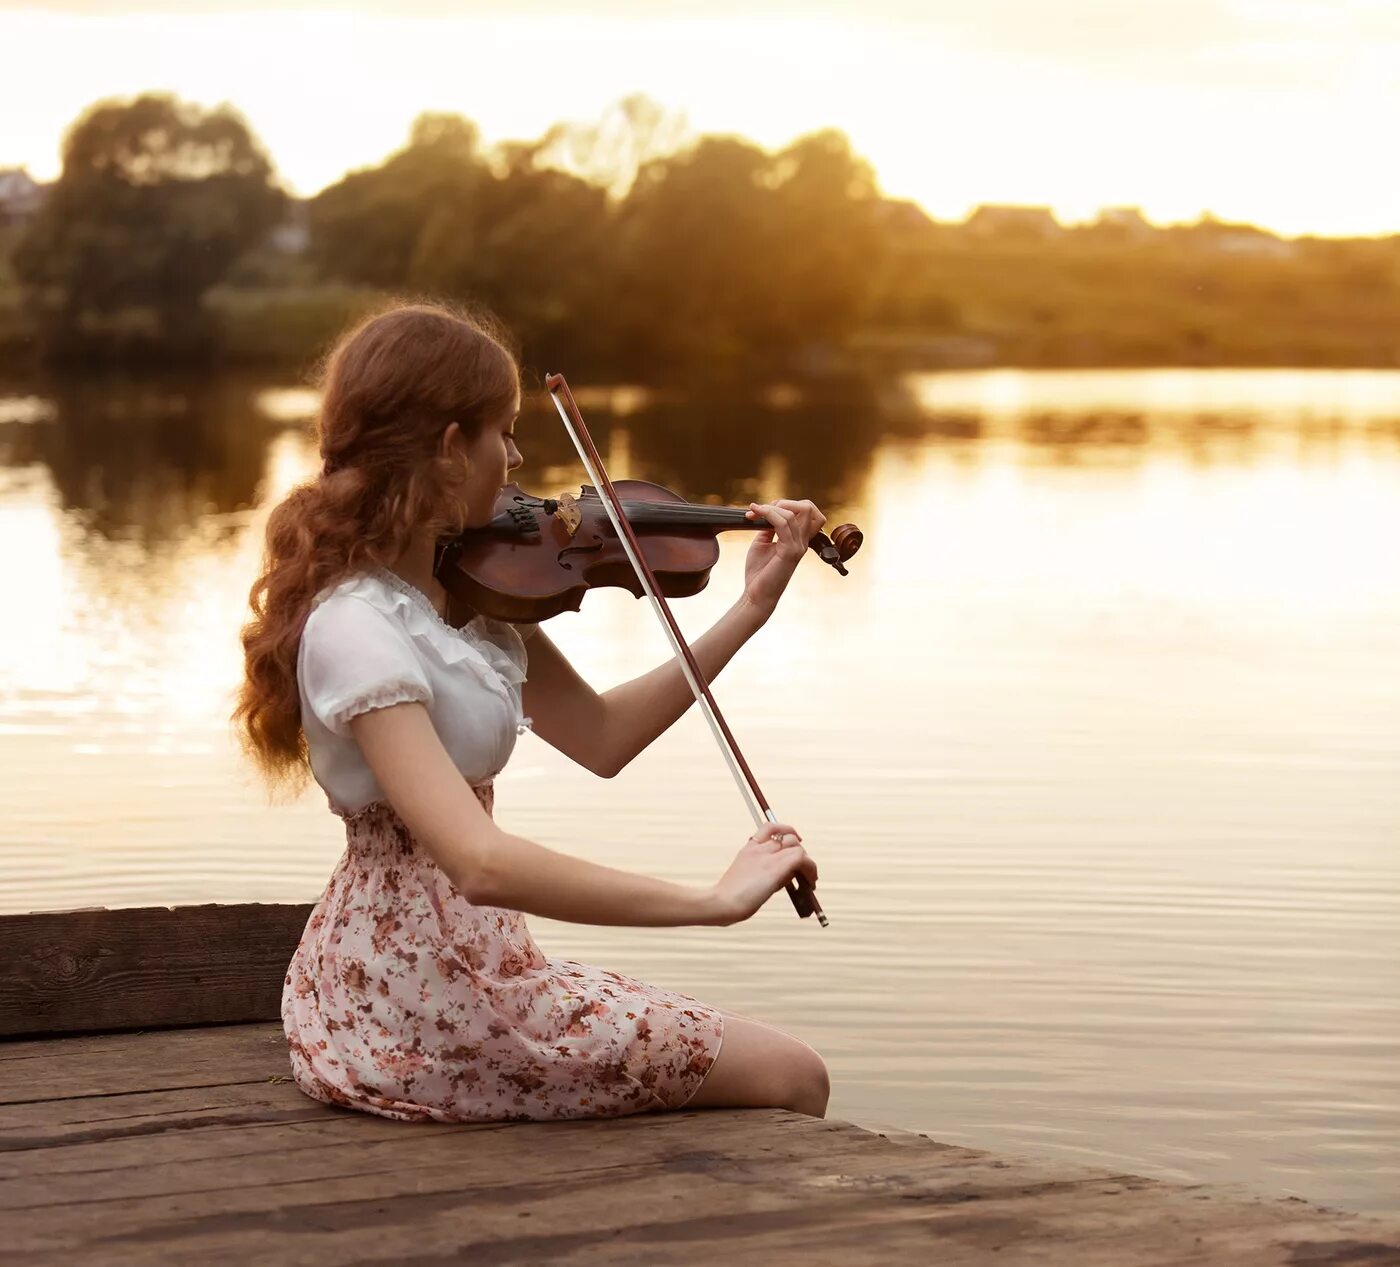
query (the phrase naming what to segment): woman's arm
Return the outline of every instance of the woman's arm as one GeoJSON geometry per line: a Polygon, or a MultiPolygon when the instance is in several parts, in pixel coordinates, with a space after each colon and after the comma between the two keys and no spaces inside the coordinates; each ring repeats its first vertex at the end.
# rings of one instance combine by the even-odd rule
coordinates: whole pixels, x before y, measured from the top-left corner
{"type": "MultiPolygon", "coordinates": [[[[537,734],[583,766],[607,778],[615,775],[684,714],[695,700],[681,667],[673,658],[648,673],[599,695],[576,673],[541,630],[530,640],[529,679],[523,689],[523,701],[537,734]]],[[[756,534],[746,557],[744,594],[724,616],[690,647],[706,684],[711,683],[736,652],[768,619],[826,517],[811,501],[781,500],[771,504],[752,503],[746,516],[767,521],[768,527],[756,534]]]]}
{"type": "Polygon", "coordinates": [[[718,890],[686,886],[594,864],[500,830],[487,814],[445,750],[423,704],[407,703],[359,714],[348,724],[382,790],[409,830],[463,895],[474,904],[505,907],[564,921],[601,925],[664,926],[726,924],[744,916],[732,910],[732,896],[718,890]]]}
{"type": "MultiPolygon", "coordinates": [[[[672,658],[646,674],[598,694],[574,669],[541,627],[528,641],[529,676],[521,691],[524,710],[533,718],[533,732],[589,770],[603,777],[612,777],[670,727],[694,704],[694,697],[678,663],[672,658]]],[[[707,685],[712,682],[741,646],[765,623],[768,615],[742,598],[690,647],[707,685]]]]}

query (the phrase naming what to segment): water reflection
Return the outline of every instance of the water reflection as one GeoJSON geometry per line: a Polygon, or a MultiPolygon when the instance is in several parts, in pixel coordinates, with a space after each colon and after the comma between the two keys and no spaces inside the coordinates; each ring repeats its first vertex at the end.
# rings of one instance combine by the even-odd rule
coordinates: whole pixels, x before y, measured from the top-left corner
{"type": "MultiPolygon", "coordinates": [[[[1265,442],[1260,431],[1310,445],[1357,432],[1381,444],[1400,440],[1400,376],[1372,372],[1119,371],[1026,373],[991,371],[956,374],[914,374],[882,386],[864,407],[789,392],[766,404],[702,405],[670,400],[641,388],[579,389],[584,414],[617,475],[661,482],[693,500],[740,504],[759,496],[803,496],[842,511],[866,489],[877,444],[907,433],[924,442],[1011,441],[1058,463],[1103,460],[1105,451],[1176,447],[1200,459],[1229,459],[1265,442]]],[[[259,502],[273,439],[291,430],[302,440],[318,399],[311,389],[229,376],[207,378],[66,380],[0,386],[0,466],[12,473],[43,464],[61,510],[83,531],[154,547],[220,515],[238,514],[259,502]]],[[[584,476],[547,397],[541,392],[527,402],[521,438],[527,462],[521,477],[544,493],[584,476]]]]}
{"type": "MultiPolygon", "coordinates": [[[[213,380],[80,381],[48,384],[46,396],[0,396],[0,463],[13,470],[43,464],[59,504],[74,526],[106,538],[141,542],[152,547],[178,537],[214,515],[243,511],[257,502],[271,443],[280,430],[292,429],[302,439],[317,402],[312,391],[219,377],[213,380]]],[[[753,405],[706,408],[648,400],[640,388],[607,393],[586,416],[614,475],[658,481],[692,500],[742,504],[758,496],[804,496],[826,505],[841,505],[862,485],[870,467],[875,420],[815,402],[800,409],[753,405]]],[[[584,475],[551,406],[539,398],[530,403],[520,435],[528,463],[521,477],[545,494],[584,475]]]]}
{"type": "Polygon", "coordinates": [[[11,468],[43,463],[60,510],[69,516],[72,526],[110,540],[130,540],[152,547],[177,538],[208,517],[243,510],[254,503],[271,433],[253,407],[253,386],[233,379],[67,379],[48,384],[42,407],[20,420],[13,408],[0,414],[0,459],[11,468]]]}
{"type": "Polygon", "coordinates": [[[1015,436],[1030,444],[1193,444],[1217,436],[1249,436],[1260,428],[1315,437],[1355,432],[1400,439],[1400,377],[1389,371],[1196,370],[1163,369],[1146,371],[1124,370],[1023,372],[1006,370],[909,375],[890,384],[882,394],[884,411],[920,435],[929,423],[951,429],[966,428],[975,419],[980,436],[1015,436]]]}
{"type": "MultiPolygon", "coordinates": [[[[798,1031],[829,1056],[836,1076],[834,1114],[922,1129],[953,1142],[1049,1153],[1179,1177],[1247,1182],[1371,1210],[1393,1210],[1400,1162],[1400,872],[1394,845],[1400,813],[1400,425],[1400,374],[1016,374],[917,375],[885,384],[867,408],[778,393],[758,404],[692,406],[627,387],[576,392],[613,475],[656,480],[694,501],[806,496],[867,531],[849,577],[802,567],[777,617],[726,669],[715,691],[777,809],[819,839],[832,928],[815,941],[778,904],[738,929],[655,932],[548,925],[537,930],[549,953],[597,959],[798,1031]]],[[[304,428],[316,398],[295,384],[228,380],[22,385],[0,391],[0,564],[22,618],[0,623],[0,909],[315,898],[344,842],[314,789],[296,805],[270,809],[232,748],[225,720],[242,665],[237,641],[268,507],[318,465],[304,428]]],[[[605,862],[687,882],[704,881],[748,828],[704,723],[690,716],[614,781],[593,780],[529,734],[503,777],[498,806],[510,830],[605,862]]],[[[643,604],[606,590],[551,624],[551,636],[600,690],[653,666],[668,653],[643,604]]],[[[525,487],[554,493],[584,475],[548,401],[535,397],[521,426],[525,487]]],[[[710,588],[676,608],[686,632],[701,633],[737,596],[748,538],[726,533],[710,588]]]]}

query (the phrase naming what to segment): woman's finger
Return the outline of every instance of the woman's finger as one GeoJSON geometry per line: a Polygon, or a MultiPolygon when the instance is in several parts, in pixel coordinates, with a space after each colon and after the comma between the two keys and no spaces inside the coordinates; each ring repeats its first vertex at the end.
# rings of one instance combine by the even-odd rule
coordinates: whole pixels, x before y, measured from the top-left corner
{"type": "Polygon", "coordinates": [[[793,835],[800,842],[801,836],[792,825],[778,822],[765,822],[751,835],[751,841],[762,842],[787,834],[793,835]]]}
{"type": "Polygon", "coordinates": [[[791,511],[797,520],[804,543],[810,540],[826,522],[826,517],[814,503],[809,500],[800,501],[781,499],[776,503],[777,507],[791,511]]]}
{"type": "Polygon", "coordinates": [[[804,516],[825,521],[825,517],[816,505],[809,500],[780,499],[774,504],[780,508],[785,509],[800,517],[804,516]]]}
{"type": "Polygon", "coordinates": [[[815,863],[802,847],[796,847],[790,850],[783,850],[780,856],[784,881],[800,873],[814,886],[818,877],[818,871],[815,863]]]}
{"type": "Polygon", "coordinates": [[[779,506],[766,506],[762,508],[768,513],[767,517],[776,534],[787,548],[786,552],[788,557],[798,557],[805,548],[805,541],[799,541],[795,525],[796,517],[792,512],[779,506]]]}
{"type": "Polygon", "coordinates": [[[750,509],[745,512],[747,517],[763,516],[769,524],[767,539],[769,543],[779,544],[781,556],[789,560],[800,561],[815,531],[799,515],[787,507],[791,505],[810,505],[810,503],[781,503],[775,504],[751,503],[750,509]]]}
{"type": "Polygon", "coordinates": [[[782,507],[770,504],[751,503],[749,511],[745,514],[760,514],[776,529],[786,523],[790,524],[795,517],[793,512],[782,507]]]}
{"type": "Polygon", "coordinates": [[[789,859],[804,856],[801,838],[796,833],[787,832],[764,840],[752,839],[751,843],[756,850],[769,855],[782,855],[784,865],[796,865],[789,863],[789,859]]]}

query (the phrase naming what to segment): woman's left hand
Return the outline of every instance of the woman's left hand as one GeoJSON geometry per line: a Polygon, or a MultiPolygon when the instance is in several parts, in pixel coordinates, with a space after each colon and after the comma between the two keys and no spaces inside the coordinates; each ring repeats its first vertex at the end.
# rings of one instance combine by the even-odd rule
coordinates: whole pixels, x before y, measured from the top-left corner
{"type": "Polygon", "coordinates": [[[766,617],[774,610],[791,577],[807,551],[809,542],[826,522],[826,516],[809,500],[800,501],[781,499],[773,504],[752,503],[745,517],[751,520],[762,518],[768,522],[768,528],[757,531],[746,557],[744,599],[766,617]]]}

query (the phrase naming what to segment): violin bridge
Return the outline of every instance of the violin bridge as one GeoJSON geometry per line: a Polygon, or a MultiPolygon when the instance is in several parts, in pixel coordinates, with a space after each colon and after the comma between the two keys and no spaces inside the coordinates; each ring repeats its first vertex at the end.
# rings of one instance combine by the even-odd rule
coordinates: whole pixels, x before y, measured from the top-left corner
{"type": "Polygon", "coordinates": [[[570,537],[576,533],[582,521],[582,514],[573,495],[567,492],[562,492],[557,499],[559,504],[556,514],[563,522],[570,537]]]}

